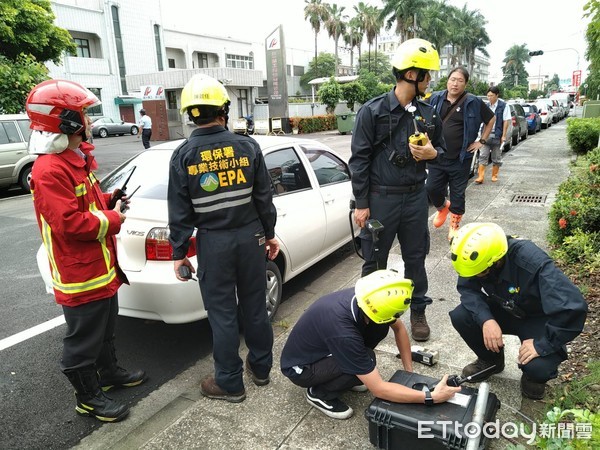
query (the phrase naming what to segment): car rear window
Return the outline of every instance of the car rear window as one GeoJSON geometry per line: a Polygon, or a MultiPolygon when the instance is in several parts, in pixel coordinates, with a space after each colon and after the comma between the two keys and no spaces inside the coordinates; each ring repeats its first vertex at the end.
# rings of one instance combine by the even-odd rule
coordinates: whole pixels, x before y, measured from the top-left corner
{"type": "Polygon", "coordinates": [[[117,188],[121,187],[135,166],[135,169],[127,185],[127,191],[131,193],[139,186],[139,190],[135,193],[135,197],[162,200],[167,200],[167,195],[169,172],[169,167],[172,154],[172,150],[150,150],[139,154],[110,173],[101,181],[101,188],[103,192],[112,192],[117,188]]]}
{"type": "Polygon", "coordinates": [[[13,120],[9,121],[0,122],[0,144],[9,144],[18,143],[22,142],[21,137],[13,120]]]}

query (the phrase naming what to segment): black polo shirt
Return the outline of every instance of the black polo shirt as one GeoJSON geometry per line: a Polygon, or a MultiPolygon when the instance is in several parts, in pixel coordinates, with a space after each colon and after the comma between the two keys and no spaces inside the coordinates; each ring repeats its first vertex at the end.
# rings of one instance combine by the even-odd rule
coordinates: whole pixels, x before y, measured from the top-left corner
{"type": "Polygon", "coordinates": [[[443,101],[440,113],[442,118],[446,118],[446,114],[450,113],[443,125],[443,134],[446,144],[446,152],[443,156],[447,159],[458,159],[463,145],[464,131],[464,107],[463,109],[464,103],[457,107],[453,107],[463,96],[467,95],[465,91],[462,96],[453,103],[446,98],[443,101]]]}
{"type": "Polygon", "coordinates": [[[376,324],[370,321],[366,324],[364,314],[357,305],[354,296],[354,288],[350,288],[321,297],[306,310],[292,330],[283,349],[280,362],[281,371],[287,376],[293,375],[293,366],[303,367],[329,356],[333,357],[343,373],[357,375],[365,375],[375,370],[375,363],[366,348],[374,349],[378,343],[386,337],[390,328],[390,324],[376,324]]]}

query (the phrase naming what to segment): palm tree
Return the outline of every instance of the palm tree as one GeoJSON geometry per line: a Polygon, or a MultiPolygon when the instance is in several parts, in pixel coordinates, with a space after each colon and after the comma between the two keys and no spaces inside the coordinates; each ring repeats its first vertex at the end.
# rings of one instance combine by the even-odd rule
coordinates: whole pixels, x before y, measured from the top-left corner
{"type": "Polygon", "coordinates": [[[484,16],[477,10],[474,10],[472,17],[472,25],[471,32],[465,42],[465,48],[468,68],[471,73],[473,72],[475,63],[475,53],[477,50],[485,56],[489,57],[489,53],[487,51],[486,46],[490,44],[491,40],[485,28],[487,22],[484,16]]]}
{"type": "Polygon", "coordinates": [[[380,16],[381,20],[386,20],[386,30],[390,30],[394,22],[396,23],[395,33],[400,36],[401,41],[407,40],[409,36],[409,31],[412,31],[415,37],[417,30],[415,25],[417,21],[417,17],[421,16],[423,10],[428,3],[426,0],[383,0],[384,7],[381,11],[380,16]]]}
{"type": "Polygon", "coordinates": [[[350,64],[353,70],[354,68],[353,58],[354,52],[354,47],[357,47],[358,51],[358,58],[360,62],[361,50],[361,45],[363,37],[363,33],[360,29],[360,25],[356,17],[355,17],[350,20],[346,32],[343,37],[345,44],[349,46],[350,50],[350,64]]]}
{"type": "Polygon", "coordinates": [[[336,61],[335,72],[336,77],[338,74],[338,45],[339,37],[345,33],[346,25],[342,16],[342,13],[346,7],[338,7],[338,5],[334,3],[333,5],[325,4],[326,9],[327,7],[328,16],[324,22],[324,24],[329,36],[334,38],[335,46],[335,57],[336,61]]]}
{"type": "Polygon", "coordinates": [[[326,5],[321,3],[321,0],[305,0],[304,16],[305,20],[308,20],[315,34],[315,65],[316,73],[318,73],[317,46],[317,38],[321,28],[321,24],[327,17],[327,10],[326,5]]]}
{"type": "Polygon", "coordinates": [[[527,80],[528,74],[525,68],[525,63],[530,61],[529,51],[526,46],[526,43],[521,45],[514,45],[507,50],[503,61],[505,64],[502,69],[504,75],[502,83],[509,87],[514,87],[520,85],[527,85],[527,80]]]}
{"type": "Polygon", "coordinates": [[[371,52],[371,46],[376,39],[377,36],[381,27],[381,21],[379,20],[380,10],[374,6],[368,5],[363,2],[359,2],[354,8],[357,14],[355,18],[360,25],[360,28],[366,38],[369,47],[368,70],[371,71],[371,62],[370,58],[371,52]]]}
{"type": "Polygon", "coordinates": [[[436,48],[439,52],[450,42],[450,30],[448,26],[448,19],[451,13],[451,10],[444,0],[430,3],[422,12],[422,18],[420,23],[421,31],[421,36],[425,39],[429,40],[436,48]]]}

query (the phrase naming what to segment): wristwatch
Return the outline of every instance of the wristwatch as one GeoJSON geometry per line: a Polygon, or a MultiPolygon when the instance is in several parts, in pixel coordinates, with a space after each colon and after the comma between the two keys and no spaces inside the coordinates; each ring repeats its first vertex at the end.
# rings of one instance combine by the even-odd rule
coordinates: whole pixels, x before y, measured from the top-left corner
{"type": "Polygon", "coordinates": [[[427,390],[425,392],[425,397],[424,402],[426,406],[432,406],[434,405],[434,401],[431,394],[431,391],[427,390]]]}
{"type": "Polygon", "coordinates": [[[487,140],[482,138],[479,140],[480,143],[485,145],[487,142],[487,140]]]}

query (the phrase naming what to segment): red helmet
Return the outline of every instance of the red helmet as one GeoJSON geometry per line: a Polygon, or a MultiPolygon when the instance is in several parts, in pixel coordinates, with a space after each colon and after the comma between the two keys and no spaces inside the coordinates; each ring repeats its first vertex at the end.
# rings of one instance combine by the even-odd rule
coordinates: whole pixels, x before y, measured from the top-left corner
{"type": "Polygon", "coordinates": [[[86,108],[100,104],[99,99],[88,89],[75,82],[66,80],[47,80],[34,87],[29,94],[26,103],[26,111],[31,121],[30,129],[70,135],[79,133],[85,129],[86,122],[84,112],[86,108]]]}

